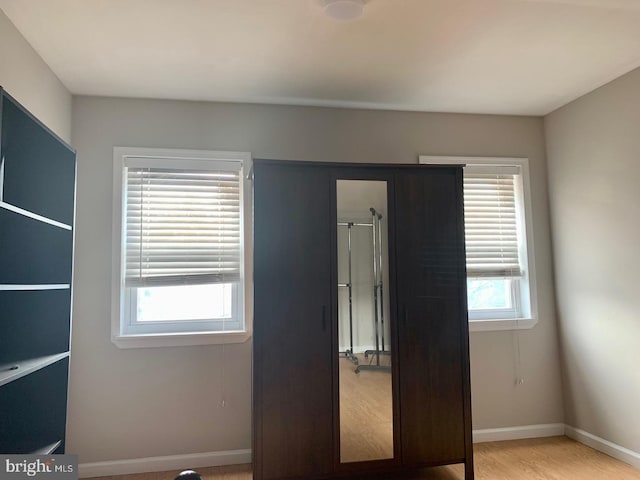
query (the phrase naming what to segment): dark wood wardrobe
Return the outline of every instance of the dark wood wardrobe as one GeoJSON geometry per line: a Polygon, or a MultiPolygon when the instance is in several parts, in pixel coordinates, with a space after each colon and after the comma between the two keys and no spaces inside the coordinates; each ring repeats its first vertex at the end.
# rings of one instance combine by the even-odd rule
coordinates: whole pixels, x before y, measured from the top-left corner
{"type": "Polygon", "coordinates": [[[462,185],[462,166],[377,165],[255,160],[253,169],[254,207],[253,442],[253,468],[255,480],[344,477],[417,470],[432,466],[464,462],[466,480],[473,479],[471,416],[462,185]],[[390,382],[392,434],[388,441],[393,452],[383,459],[341,462],[341,424],[338,322],[338,212],[335,186],[343,180],[384,182],[386,193],[386,292],[389,332],[385,361],[390,365],[387,372],[364,372],[353,378],[356,383],[366,381],[365,376],[390,382]]]}

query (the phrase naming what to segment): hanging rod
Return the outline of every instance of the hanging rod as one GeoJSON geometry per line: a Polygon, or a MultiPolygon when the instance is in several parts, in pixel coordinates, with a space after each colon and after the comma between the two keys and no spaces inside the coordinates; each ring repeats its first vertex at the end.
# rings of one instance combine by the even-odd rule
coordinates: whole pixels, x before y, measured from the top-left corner
{"type": "Polygon", "coordinates": [[[363,223],[345,222],[338,222],[337,225],[340,226],[349,226],[349,225],[357,227],[370,227],[374,226],[370,223],[363,223]]]}

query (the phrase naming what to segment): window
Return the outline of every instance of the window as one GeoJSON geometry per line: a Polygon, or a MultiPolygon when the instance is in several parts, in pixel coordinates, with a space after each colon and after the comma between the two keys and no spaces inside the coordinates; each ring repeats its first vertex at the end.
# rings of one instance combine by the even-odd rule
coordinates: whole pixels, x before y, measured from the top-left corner
{"type": "Polygon", "coordinates": [[[114,271],[112,339],[120,347],[180,345],[243,341],[248,337],[244,314],[243,207],[243,163],[250,159],[248,154],[229,152],[184,151],[115,147],[114,152],[114,271]]]}
{"type": "Polygon", "coordinates": [[[527,159],[512,158],[442,157],[420,156],[420,163],[464,164],[464,201],[468,307],[471,330],[495,330],[532,327],[535,323],[535,292],[534,288],[532,245],[528,223],[530,216],[527,159]]]}

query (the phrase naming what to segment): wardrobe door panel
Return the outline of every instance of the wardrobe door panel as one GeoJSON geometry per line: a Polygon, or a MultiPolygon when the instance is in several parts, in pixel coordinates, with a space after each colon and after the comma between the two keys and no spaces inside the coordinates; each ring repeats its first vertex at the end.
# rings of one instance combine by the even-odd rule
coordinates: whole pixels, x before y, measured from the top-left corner
{"type": "Polygon", "coordinates": [[[396,174],[396,243],[397,259],[399,332],[400,400],[403,463],[407,465],[434,464],[461,461],[465,460],[465,410],[462,330],[466,313],[464,309],[464,261],[460,224],[461,220],[461,189],[455,167],[420,172],[410,171],[396,174]]]}
{"type": "Polygon", "coordinates": [[[254,476],[259,479],[319,477],[330,473],[333,467],[332,364],[330,309],[331,301],[330,251],[331,239],[331,206],[329,174],[325,170],[312,167],[262,163],[254,164],[254,285],[255,289],[254,348],[254,476]]]}

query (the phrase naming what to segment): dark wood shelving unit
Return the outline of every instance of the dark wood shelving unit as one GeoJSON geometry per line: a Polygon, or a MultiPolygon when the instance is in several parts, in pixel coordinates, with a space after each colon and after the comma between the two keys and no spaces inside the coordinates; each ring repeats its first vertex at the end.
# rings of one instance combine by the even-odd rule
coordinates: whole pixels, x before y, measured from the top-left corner
{"type": "Polygon", "coordinates": [[[46,127],[0,87],[0,454],[37,453],[41,454],[64,453],[70,345],[76,164],[75,151],[46,127]]]}

